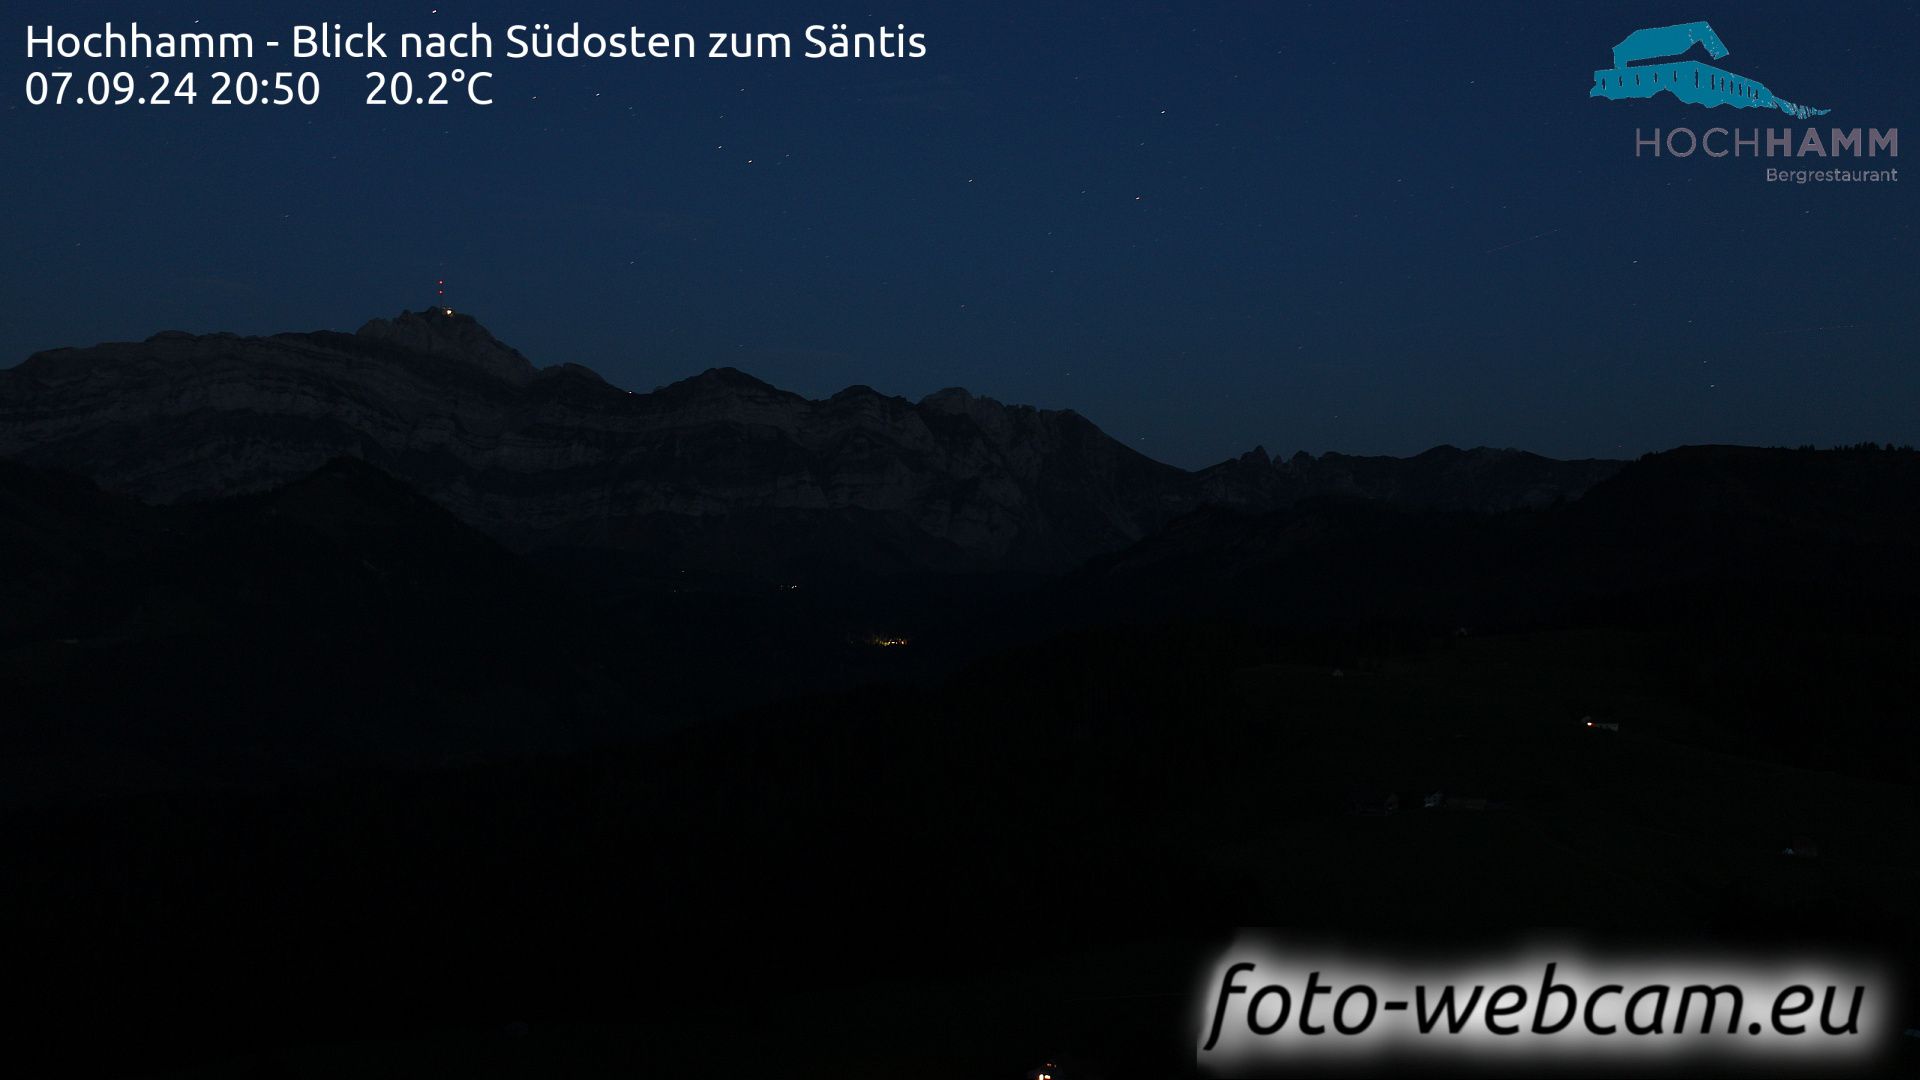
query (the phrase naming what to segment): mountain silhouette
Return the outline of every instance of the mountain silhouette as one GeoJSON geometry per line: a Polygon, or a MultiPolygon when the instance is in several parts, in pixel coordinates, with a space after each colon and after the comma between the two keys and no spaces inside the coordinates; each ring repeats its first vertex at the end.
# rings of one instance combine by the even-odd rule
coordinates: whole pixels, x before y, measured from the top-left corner
{"type": "Polygon", "coordinates": [[[712,1071],[716,1037],[747,1048],[755,1074],[847,1075],[847,1052],[924,1068],[926,1016],[948,1017],[974,1059],[939,1075],[991,1075],[1066,1022],[1099,1057],[1179,1076],[1192,975],[1236,925],[1340,927],[1453,942],[1544,924],[1739,937],[1777,949],[1797,927],[1841,927],[1880,955],[1914,958],[1913,650],[1920,586],[1920,457],[1910,450],[1687,447],[1631,461],[1556,461],[1513,449],[1439,447],[1411,458],[1248,454],[1192,473],[1143,458],[1077,415],[1009,406],[953,388],[913,403],[859,386],[816,402],[724,367],[639,395],[573,365],[539,369],[468,317],[430,308],[345,333],[187,336],[43,353],[0,375],[0,858],[0,907],[34,930],[9,957],[36,1000],[10,1028],[27,1073],[136,1072],[244,1058],[272,1074],[286,1057],[417,1073],[524,1053],[517,1075],[573,1074],[586,1058],[712,1071]],[[904,1026],[873,1025],[874,972],[896,972],[903,940],[918,949],[904,1026]],[[783,1006],[733,1015],[743,970],[791,973],[783,1006]],[[1354,792],[1397,795],[1398,815],[1353,815],[1354,792]],[[1414,810],[1440,789],[1461,809],[1414,810]],[[1124,996],[1086,994],[1124,971],[1124,996]],[[1780,854],[1816,837],[1819,861],[1780,854]]]}
{"type": "Polygon", "coordinates": [[[729,368],[716,368],[647,394],[623,391],[574,363],[539,369],[469,316],[437,307],[370,322],[353,335],[328,332],[252,337],[163,333],[141,342],[47,351],[0,375],[0,455],[88,476],[108,490],[166,504],[268,489],[298,479],[337,457],[358,457],[399,478],[511,548],[643,550],[656,565],[794,579],[818,572],[1059,571],[1136,541],[1202,504],[1269,510],[1316,494],[1343,493],[1410,505],[1495,510],[1574,497],[1618,467],[1614,462],[1557,462],[1513,451],[1437,449],[1413,459],[1299,456],[1275,463],[1262,451],[1194,474],[1139,455],[1076,413],[1008,405],[955,388],[912,402],[859,386],[813,401],[729,368]]]}

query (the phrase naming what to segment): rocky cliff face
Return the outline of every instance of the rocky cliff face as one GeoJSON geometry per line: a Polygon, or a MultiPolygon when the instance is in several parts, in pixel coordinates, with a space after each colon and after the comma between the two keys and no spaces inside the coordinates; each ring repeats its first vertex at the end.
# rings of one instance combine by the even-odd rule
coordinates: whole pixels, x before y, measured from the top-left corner
{"type": "Polygon", "coordinates": [[[536,368],[467,316],[431,309],[371,322],[356,334],[314,333],[255,338],[161,334],[145,342],[43,352],[0,376],[0,455],[83,473],[108,489],[166,503],[265,489],[311,472],[338,455],[357,456],[393,473],[491,534],[519,547],[608,546],[654,551],[670,563],[769,569],[824,560],[871,570],[1055,568],[1136,539],[1191,504],[1185,473],[1131,452],[1076,414],[1010,406],[950,389],[916,404],[859,386],[815,402],[729,369],[712,370],[646,395],[615,389],[585,367],[536,368]]]}
{"type": "Polygon", "coordinates": [[[1561,463],[1514,452],[1437,450],[1410,460],[1328,456],[1274,463],[1261,451],[1196,474],[1150,460],[1110,438],[1076,413],[1006,405],[950,388],[915,403],[859,386],[813,401],[729,369],[714,369],[646,395],[617,389],[577,364],[539,369],[467,315],[433,308],[370,322],[355,334],[327,332],[251,337],[165,333],[141,342],[45,352],[0,375],[0,455],[80,473],[109,490],[165,503],[262,490],[307,475],[338,456],[359,457],[405,480],[464,519],[517,548],[610,547],[642,552],[664,565],[779,575],[826,567],[875,572],[918,570],[1055,570],[1124,546],[1203,504],[1215,503],[1265,509],[1323,493],[1479,509],[1501,509],[1575,496],[1614,468],[1613,463],[1561,463]]]}

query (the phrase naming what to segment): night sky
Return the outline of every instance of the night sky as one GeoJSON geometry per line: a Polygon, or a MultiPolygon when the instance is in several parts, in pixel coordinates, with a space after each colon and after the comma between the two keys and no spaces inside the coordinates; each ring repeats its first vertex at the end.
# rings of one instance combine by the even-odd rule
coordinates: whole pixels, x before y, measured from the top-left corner
{"type": "Polygon", "coordinates": [[[1588,99],[1590,77],[1631,29],[1707,19],[1732,50],[1721,66],[1832,113],[1814,125],[1920,129],[1912,71],[1920,21],[1914,5],[1410,3],[724,3],[92,3],[9,4],[0,74],[0,364],[55,346],[144,337],[156,331],[344,329],[426,303],[444,276],[449,299],[541,364],[575,360],[642,391],[723,364],[817,398],[855,382],[913,398],[952,384],[1012,402],[1077,409],[1143,453],[1190,468],[1248,449],[1413,453],[1435,444],[1517,446],[1557,456],[1630,455],[1685,443],[1920,442],[1920,333],[1912,185],[1766,184],[1764,160],[1634,160],[1635,127],[1803,127],[1778,113],[1588,99]],[[319,107],[29,108],[22,95],[27,23],[96,31],[103,20],[283,36],[294,22],[372,18],[390,32],[486,26],[576,19],[592,28],[786,30],[832,21],[926,33],[926,59],[850,61],[491,61],[493,107],[371,108],[362,104],[368,67],[433,69],[433,61],[295,61],[285,56],[213,67],[319,71],[325,88],[319,107]]]}

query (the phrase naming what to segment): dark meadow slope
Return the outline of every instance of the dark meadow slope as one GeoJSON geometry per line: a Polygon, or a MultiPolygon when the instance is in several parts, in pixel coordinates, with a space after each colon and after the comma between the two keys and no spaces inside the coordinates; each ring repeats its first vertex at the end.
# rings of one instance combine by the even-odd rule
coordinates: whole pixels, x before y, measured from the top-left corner
{"type": "Polygon", "coordinates": [[[1212,620],[1341,643],[1351,653],[1389,653],[1401,643],[1433,638],[1597,627],[1632,634],[1643,643],[1643,663],[1659,671],[1711,724],[1693,735],[1790,759],[1911,780],[1920,747],[1911,719],[1920,654],[1920,453],[1879,447],[1826,451],[1697,446],[1642,458],[1572,503],[1494,515],[1405,509],[1372,501],[1324,498],[1262,515],[1210,508],[1180,519],[1155,536],[1038,590],[1026,611],[1038,637],[1065,627],[1212,620]]]}
{"type": "Polygon", "coordinates": [[[0,883],[0,903],[41,929],[12,955],[42,990],[32,1008],[12,1013],[11,1047],[156,1063],[227,1062],[220,1075],[456,1071],[469,1076],[611,1075],[712,1064],[771,1075],[972,1077],[1074,1059],[1085,1077],[1188,1075],[1195,973],[1237,925],[1275,925],[1498,949],[1515,926],[1583,926],[1593,942],[1648,948],[1668,940],[1779,949],[1809,938],[1909,964],[1915,947],[1906,900],[1920,884],[1920,825],[1910,788],[1671,740],[1695,707],[1645,664],[1637,636],[1613,630],[1444,638],[1395,645],[1262,633],[1241,624],[1195,623],[1135,630],[1090,630],[993,658],[935,686],[875,688],[786,704],[670,734],[643,747],[429,772],[348,774],[264,791],[162,792],[9,816],[0,855],[21,872],[0,883]],[[1355,790],[1457,794],[1473,807],[1375,817],[1350,814],[1355,790]],[[123,1018],[111,1044],[71,1038],[100,1011],[123,1018]],[[1604,735],[1579,724],[1582,707],[1624,723],[1604,735]],[[1809,836],[1822,848],[1817,861],[1780,854],[1809,836]]]}
{"type": "Polygon", "coordinates": [[[84,480],[0,461],[0,679],[7,701],[4,741],[8,799],[75,795],[132,784],[252,781],[355,761],[429,766],[483,754],[553,751],[646,731],[653,708],[636,700],[586,605],[555,589],[522,560],[412,490],[361,462],[343,458],[292,484],[259,495],[183,507],[152,507],[105,493],[84,480]]]}
{"type": "Polygon", "coordinates": [[[0,471],[0,547],[8,602],[0,622],[0,676],[17,708],[7,737],[18,761],[59,761],[80,754],[160,769],[159,747],[282,763],[382,759],[427,763],[461,755],[618,741],[780,697],[871,682],[934,681],[976,659],[1077,629],[1207,622],[1379,651],[1443,635],[1608,627],[1667,642],[1661,665],[1701,703],[1719,742],[1744,738],[1827,761],[1853,756],[1882,773],[1912,759],[1885,751],[1912,743],[1907,716],[1914,613],[1920,610],[1913,453],[1876,450],[1820,452],[1698,448],[1645,458],[1576,502],[1497,514],[1411,509],[1381,501],[1320,496],[1265,515],[1213,508],[1181,517],[1153,537],[1051,583],[1004,577],[893,576],[884,586],[776,586],[669,570],[649,576],[576,552],[526,561],[367,464],[340,458],[305,479],[260,495],[153,508],[85,482],[15,464],[0,471]]]}
{"type": "MultiPolygon", "coordinates": [[[[188,783],[8,807],[0,824],[0,908],[35,933],[9,943],[9,969],[39,990],[7,1028],[15,1060],[85,1068],[226,1063],[222,1074],[458,1071],[468,1075],[608,1075],[709,1064],[718,1047],[741,1070],[821,1076],[890,1069],[964,1078],[1068,1056],[1085,1076],[1180,1075],[1191,1062],[1188,999],[1206,953],[1240,924],[1338,928],[1379,940],[1496,942],[1514,926],[1583,926],[1599,941],[1843,942],[1910,969],[1915,948],[1906,901],[1920,883],[1907,716],[1914,692],[1913,454],[1709,449],[1649,457],[1573,504],[1490,515],[1325,499],[1272,515],[1203,514],[967,624],[978,658],[957,671],[783,702],[621,747],[540,743],[585,716],[644,714],[654,697],[622,676],[623,640],[514,556],[391,479],[352,461],[262,496],[156,509],[35,469],[4,472],[10,659],[69,655],[103,696],[72,725],[20,726],[17,762],[72,760],[88,743],[254,745],[264,730],[167,709],[168,698],[271,692],[322,742],[510,748],[424,770],[335,766],[274,784],[188,783]],[[1392,791],[1410,808],[1434,790],[1461,798],[1461,808],[1378,817],[1350,814],[1356,798],[1392,791]],[[417,712],[451,684],[468,711],[417,712]],[[88,1039],[101,1014],[115,1016],[112,1040],[88,1039]],[[1818,860],[1782,855],[1812,839],[1818,860]]],[[[45,692],[36,711],[57,720],[69,703],[45,692]]]]}
{"type": "Polygon", "coordinates": [[[8,703],[0,734],[0,802],[223,782],[276,783],[301,774],[376,764],[412,768],[626,742],[793,694],[943,673],[981,643],[954,631],[1026,580],[1017,576],[902,575],[841,587],[784,585],[617,562],[620,552],[515,553],[360,458],[339,458],[292,482],[257,494],[157,506],[102,490],[87,479],[0,459],[0,697],[8,703]],[[910,633],[932,639],[912,649],[878,646],[910,633]]]}

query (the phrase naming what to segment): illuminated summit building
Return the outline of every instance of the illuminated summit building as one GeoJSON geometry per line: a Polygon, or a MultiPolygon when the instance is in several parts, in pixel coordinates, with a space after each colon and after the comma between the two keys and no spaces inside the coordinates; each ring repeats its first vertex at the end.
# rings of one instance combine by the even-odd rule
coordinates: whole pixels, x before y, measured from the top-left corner
{"type": "Polygon", "coordinates": [[[1773,108],[1801,120],[1826,114],[1828,110],[1798,105],[1779,98],[1759,82],[1686,57],[1699,45],[1712,60],[1722,59],[1730,52],[1706,21],[1636,30],[1613,49],[1613,68],[1595,72],[1590,96],[1610,99],[1649,98],[1665,91],[1685,103],[1710,107],[1725,105],[1737,108],[1773,108]]]}

